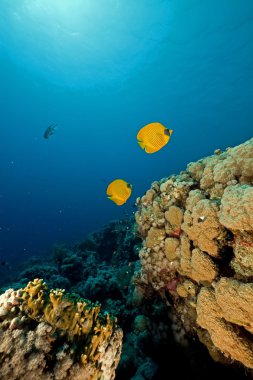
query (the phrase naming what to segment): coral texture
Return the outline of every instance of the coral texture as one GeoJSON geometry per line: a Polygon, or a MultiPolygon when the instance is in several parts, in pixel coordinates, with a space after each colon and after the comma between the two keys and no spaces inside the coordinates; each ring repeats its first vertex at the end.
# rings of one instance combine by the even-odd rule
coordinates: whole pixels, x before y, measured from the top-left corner
{"type": "Polygon", "coordinates": [[[142,198],[137,198],[138,210],[135,216],[139,231],[143,239],[143,245],[140,251],[141,270],[138,275],[140,287],[155,289],[172,306],[187,332],[197,334],[201,342],[207,346],[211,355],[215,360],[230,363],[239,362],[249,369],[253,368],[253,222],[253,138],[245,143],[225,151],[216,150],[214,155],[189,164],[184,172],[154,183],[142,198]]]}
{"type": "MultiPolygon", "coordinates": [[[[131,279],[139,264],[138,254],[141,242],[133,216],[129,217],[127,215],[124,219],[111,221],[101,229],[88,235],[84,240],[71,246],[60,245],[54,246],[53,257],[30,257],[28,261],[24,262],[16,277],[14,272],[12,280],[2,288],[2,292],[9,288],[18,289],[26,287],[27,283],[35,278],[44,278],[49,288],[63,288],[70,293],[78,293],[82,298],[101,303],[102,309],[117,317],[117,322],[124,332],[124,339],[121,358],[116,371],[116,380],[124,380],[131,379],[136,376],[140,377],[141,367],[145,372],[145,380],[151,379],[161,360],[161,355],[156,353],[165,351],[164,344],[169,346],[171,333],[169,327],[169,320],[166,308],[158,294],[150,300],[143,297],[142,291],[135,293],[131,279]],[[139,329],[133,329],[135,318],[139,315],[144,315],[149,321],[144,332],[139,329]],[[149,372],[145,371],[148,366],[149,372]]],[[[0,284],[2,279],[0,275],[0,284]]]]}
{"type": "Polygon", "coordinates": [[[120,358],[122,342],[122,330],[117,327],[116,320],[106,313],[102,314],[98,303],[94,304],[75,295],[68,294],[63,290],[59,289],[48,291],[47,287],[43,280],[35,279],[24,288],[16,291],[9,289],[0,296],[0,379],[5,380],[25,379],[60,380],[64,379],[83,380],[99,379],[108,380],[114,379],[117,366],[120,358]]]}

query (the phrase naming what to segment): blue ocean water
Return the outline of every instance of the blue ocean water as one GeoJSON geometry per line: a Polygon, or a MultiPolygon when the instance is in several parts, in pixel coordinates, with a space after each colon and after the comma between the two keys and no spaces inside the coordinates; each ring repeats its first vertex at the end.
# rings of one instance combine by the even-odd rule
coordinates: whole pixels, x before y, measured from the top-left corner
{"type": "Polygon", "coordinates": [[[126,217],[134,212],[135,199],[146,191],[152,182],[184,169],[187,163],[213,153],[214,149],[237,145],[252,137],[253,127],[253,4],[252,0],[64,0],[0,0],[0,67],[1,99],[0,128],[0,258],[11,263],[23,261],[32,255],[50,255],[53,245],[59,243],[71,243],[83,239],[88,233],[98,229],[111,220],[126,217]],[[174,131],[168,146],[150,156],[140,149],[136,141],[136,135],[141,126],[157,120],[174,131]],[[132,195],[126,205],[119,207],[105,197],[107,185],[115,178],[122,178],[134,185],[132,195]],[[43,137],[44,131],[52,122],[57,124],[57,132],[46,141],[43,137]]]}

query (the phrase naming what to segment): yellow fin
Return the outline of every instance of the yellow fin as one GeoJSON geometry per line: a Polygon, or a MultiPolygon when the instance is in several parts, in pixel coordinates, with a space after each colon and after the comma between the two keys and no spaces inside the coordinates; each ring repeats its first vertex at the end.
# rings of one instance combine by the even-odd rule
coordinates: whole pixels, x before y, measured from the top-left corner
{"type": "Polygon", "coordinates": [[[144,145],[143,141],[138,141],[139,146],[143,149],[145,149],[145,145],[144,145]]]}

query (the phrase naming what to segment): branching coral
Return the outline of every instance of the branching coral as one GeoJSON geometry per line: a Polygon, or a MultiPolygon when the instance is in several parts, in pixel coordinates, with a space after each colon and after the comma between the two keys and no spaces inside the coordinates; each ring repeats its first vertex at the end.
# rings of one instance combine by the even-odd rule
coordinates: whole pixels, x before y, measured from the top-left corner
{"type": "Polygon", "coordinates": [[[70,295],[59,289],[48,291],[45,283],[41,280],[35,279],[24,288],[17,291],[10,289],[0,296],[0,376],[2,380],[9,379],[24,379],[31,380],[39,378],[43,380],[52,379],[88,379],[114,379],[116,368],[120,358],[122,339],[122,331],[116,326],[116,320],[105,313],[100,313],[100,304],[94,304],[75,295],[70,295]]]}

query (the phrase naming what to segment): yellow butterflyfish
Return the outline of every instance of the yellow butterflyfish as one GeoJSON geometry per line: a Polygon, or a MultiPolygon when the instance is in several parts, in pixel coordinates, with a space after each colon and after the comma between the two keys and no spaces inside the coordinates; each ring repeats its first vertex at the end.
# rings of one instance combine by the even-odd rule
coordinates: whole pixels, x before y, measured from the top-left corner
{"type": "Polygon", "coordinates": [[[148,124],[141,128],[137,135],[138,144],[139,144],[141,148],[145,150],[146,153],[153,153],[158,151],[167,144],[170,139],[171,135],[173,131],[165,127],[165,126],[158,122],[155,122],[148,124]]]}
{"type": "Polygon", "coordinates": [[[131,195],[132,189],[132,185],[121,179],[116,179],[109,184],[106,192],[109,199],[119,206],[123,205],[131,195]]]}

